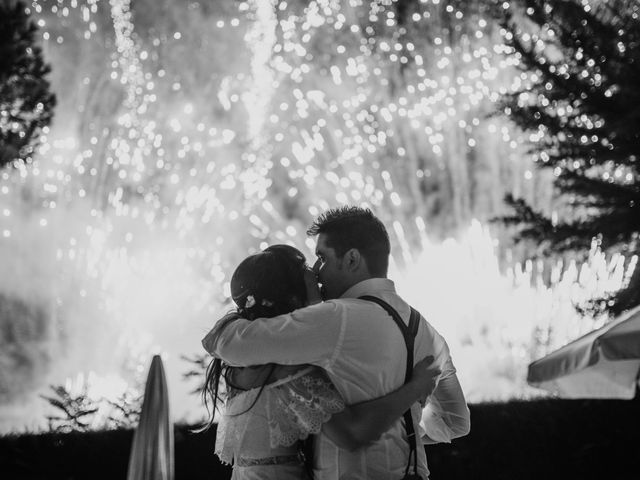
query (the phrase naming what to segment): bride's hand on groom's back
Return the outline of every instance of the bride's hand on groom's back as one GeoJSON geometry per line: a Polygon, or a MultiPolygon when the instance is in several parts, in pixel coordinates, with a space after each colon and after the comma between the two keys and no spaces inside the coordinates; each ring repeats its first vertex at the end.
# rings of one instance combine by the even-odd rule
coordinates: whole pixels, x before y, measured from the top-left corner
{"type": "Polygon", "coordinates": [[[420,394],[418,401],[424,406],[428,398],[436,388],[441,371],[434,363],[434,357],[430,355],[414,364],[412,376],[410,381],[416,385],[420,394]]]}

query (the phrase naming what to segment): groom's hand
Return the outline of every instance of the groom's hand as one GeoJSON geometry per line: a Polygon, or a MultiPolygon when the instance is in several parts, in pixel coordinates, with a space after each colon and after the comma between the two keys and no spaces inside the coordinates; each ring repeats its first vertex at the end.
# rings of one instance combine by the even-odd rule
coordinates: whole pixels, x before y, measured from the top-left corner
{"type": "Polygon", "coordinates": [[[414,365],[412,376],[410,381],[415,383],[419,386],[421,394],[419,401],[423,407],[426,403],[427,399],[434,391],[437,385],[441,371],[434,363],[434,357],[429,355],[414,365]]]}

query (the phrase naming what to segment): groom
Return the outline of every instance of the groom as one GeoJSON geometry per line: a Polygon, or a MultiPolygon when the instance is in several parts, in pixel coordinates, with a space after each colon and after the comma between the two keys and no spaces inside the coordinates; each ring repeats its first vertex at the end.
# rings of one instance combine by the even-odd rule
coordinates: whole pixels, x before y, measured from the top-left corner
{"type": "MultiPolygon", "coordinates": [[[[406,324],[410,319],[410,307],[395,291],[394,283],[387,278],[390,243],[386,228],[370,210],[357,207],[344,207],[329,210],[320,216],[307,231],[309,236],[318,236],[316,250],[317,261],[313,267],[322,286],[325,301],[281,316],[251,321],[239,320],[229,325],[215,343],[207,337],[202,341],[207,351],[231,365],[246,366],[270,363],[285,364],[312,364],[324,368],[348,405],[382,396],[400,387],[404,381],[407,352],[402,332],[386,311],[375,303],[357,298],[365,295],[378,297],[392,306],[406,324]]],[[[435,389],[423,408],[417,403],[412,408],[414,430],[418,437],[417,460],[418,475],[427,480],[429,474],[423,443],[448,442],[469,432],[470,425],[469,412],[445,340],[422,316],[415,339],[414,362],[430,355],[435,356],[434,365],[442,372],[435,389]]],[[[402,479],[409,461],[409,442],[403,419],[399,420],[374,443],[352,451],[340,448],[321,432],[315,440],[314,473],[316,479],[402,479]]]]}

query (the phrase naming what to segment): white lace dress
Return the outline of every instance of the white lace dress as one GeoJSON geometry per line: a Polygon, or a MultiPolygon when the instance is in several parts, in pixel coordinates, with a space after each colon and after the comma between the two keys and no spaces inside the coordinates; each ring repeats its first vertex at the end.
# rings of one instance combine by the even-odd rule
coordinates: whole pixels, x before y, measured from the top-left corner
{"type": "Polygon", "coordinates": [[[319,433],[323,424],[335,413],[342,411],[345,406],[341,397],[324,372],[316,367],[306,367],[287,377],[265,386],[260,394],[260,387],[244,391],[228,399],[217,429],[215,453],[223,463],[234,465],[232,480],[284,480],[305,478],[305,468],[298,455],[296,443],[311,434],[319,433]]]}

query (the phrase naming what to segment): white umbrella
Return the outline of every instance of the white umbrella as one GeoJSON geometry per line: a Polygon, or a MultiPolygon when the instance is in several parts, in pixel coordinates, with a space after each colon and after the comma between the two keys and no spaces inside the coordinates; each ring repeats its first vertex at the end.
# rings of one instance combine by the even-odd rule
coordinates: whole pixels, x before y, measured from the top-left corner
{"type": "Polygon", "coordinates": [[[532,386],[544,389],[564,398],[606,398],[629,399],[634,397],[639,380],[640,362],[640,306],[627,312],[599,329],[593,331],[538,360],[529,365],[527,381],[532,386]]]}
{"type": "Polygon", "coordinates": [[[146,383],[143,403],[138,426],[135,430],[129,462],[127,480],[174,480],[174,440],[173,425],[170,420],[169,411],[168,390],[164,370],[160,355],[155,355],[152,360],[146,383]]]}

